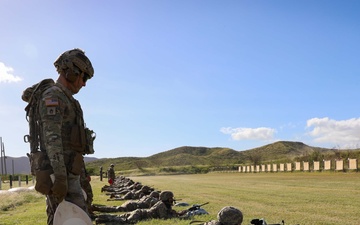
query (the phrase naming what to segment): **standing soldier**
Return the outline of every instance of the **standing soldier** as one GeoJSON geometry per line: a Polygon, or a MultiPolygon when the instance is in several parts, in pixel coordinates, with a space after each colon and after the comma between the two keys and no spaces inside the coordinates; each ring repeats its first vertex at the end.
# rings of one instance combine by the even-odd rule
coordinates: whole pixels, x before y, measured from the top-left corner
{"type": "Polygon", "coordinates": [[[103,168],[101,165],[99,174],[100,178],[100,181],[102,181],[103,175],[103,168]]]}
{"type": "Polygon", "coordinates": [[[108,179],[109,184],[112,185],[115,181],[115,177],[114,164],[111,164],[109,168],[108,169],[107,173],[108,179]]]}
{"type": "Polygon", "coordinates": [[[88,212],[86,203],[83,196],[80,183],[80,175],[83,168],[83,155],[93,153],[93,132],[85,127],[82,110],[79,102],[72,96],[79,92],[81,88],[85,86],[88,79],[92,78],[94,74],[94,70],[90,61],[83,50],[78,49],[72,49],[61,54],[56,60],[54,64],[59,75],[56,83],[51,79],[44,80],[26,89],[22,95],[22,99],[29,103],[26,109],[30,133],[24,137],[25,141],[30,142],[31,154],[29,154],[32,171],[36,176],[35,190],[46,195],[48,220],[47,224],[53,224],[54,214],[59,203],[65,200],[78,206],[86,212],[88,212]]]}

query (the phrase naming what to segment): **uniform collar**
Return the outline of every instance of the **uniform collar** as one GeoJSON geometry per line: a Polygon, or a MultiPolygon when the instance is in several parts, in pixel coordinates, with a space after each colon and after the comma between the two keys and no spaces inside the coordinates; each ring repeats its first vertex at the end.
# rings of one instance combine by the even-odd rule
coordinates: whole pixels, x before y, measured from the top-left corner
{"type": "Polygon", "coordinates": [[[56,81],[56,86],[58,86],[67,96],[71,98],[73,97],[73,93],[66,87],[58,81],[56,81]]]}

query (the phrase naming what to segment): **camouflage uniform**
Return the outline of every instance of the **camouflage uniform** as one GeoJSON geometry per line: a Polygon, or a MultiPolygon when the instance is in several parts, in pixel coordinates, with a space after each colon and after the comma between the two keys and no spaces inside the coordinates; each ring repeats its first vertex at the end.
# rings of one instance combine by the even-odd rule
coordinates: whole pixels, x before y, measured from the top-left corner
{"type": "Polygon", "coordinates": [[[165,203],[159,200],[156,204],[149,209],[137,209],[129,213],[123,214],[119,216],[106,215],[98,215],[98,219],[97,217],[96,222],[98,224],[112,222],[119,224],[134,224],[140,221],[140,220],[153,219],[168,219],[172,218],[177,217],[177,213],[173,210],[165,205],[165,203]]]}
{"type": "Polygon", "coordinates": [[[115,178],[114,166],[112,163],[111,166],[108,168],[107,173],[108,179],[111,186],[115,181],[116,176],[115,178]]]}
{"type": "Polygon", "coordinates": [[[171,196],[169,195],[165,196],[163,199],[160,193],[160,201],[159,201],[149,209],[137,209],[129,213],[123,214],[119,216],[105,215],[99,215],[96,220],[96,224],[101,223],[113,222],[117,224],[135,224],[141,220],[152,219],[168,219],[177,217],[180,215],[176,211],[172,209],[173,196],[172,192],[165,191],[161,193],[167,192],[165,193],[171,193],[171,196]],[[169,201],[168,196],[171,197],[171,201],[169,201]]]}
{"type": "Polygon", "coordinates": [[[153,193],[152,193],[148,196],[143,196],[141,199],[137,200],[129,200],[124,203],[120,206],[94,206],[94,211],[107,212],[129,212],[138,209],[146,209],[150,208],[154,205],[159,201],[158,197],[153,196],[153,193]]]}
{"type": "Polygon", "coordinates": [[[87,208],[80,184],[80,176],[81,172],[84,167],[83,154],[90,154],[94,153],[93,144],[95,137],[94,132],[86,128],[83,118],[83,113],[80,104],[72,97],[85,85],[87,80],[93,77],[94,71],[90,61],[81,49],[72,49],[61,54],[54,63],[59,76],[56,83],[51,79],[46,79],[28,88],[23,92],[22,99],[29,104],[25,109],[29,125],[29,135],[24,136],[24,140],[30,143],[31,152],[28,156],[30,160],[31,170],[32,174],[36,176],[35,190],[47,196],[46,201],[47,205],[48,225],[53,223],[54,214],[59,203],[65,199],[65,200],[78,206],[87,212],[87,208]]]}
{"type": "MultiPolygon", "coordinates": [[[[72,94],[69,90],[59,83],[55,83],[57,84],[45,91],[42,95],[43,99],[40,103],[39,108],[40,116],[43,127],[43,129],[41,133],[44,146],[55,176],[59,176],[66,177],[68,190],[64,200],[74,203],[88,213],[87,207],[81,189],[79,171],[74,171],[73,164],[76,157],[80,157],[82,161],[78,160],[80,170],[83,168],[82,154],[74,151],[71,139],[71,127],[80,122],[84,127],[82,110],[78,102],[73,98],[72,94]]],[[[47,195],[47,204],[48,224],[52,224],[53,217],[57,207],[58,202],[53,195],[47,195]]]]}
{"type": "MultiPolygon", "coordinates": [[[[152,194],[156,191],[154,191],[148,196],[143,196],[140,200],[136,201],[136,204],[137,208],[143,209],[147,208],[151,208],[154,205],[159,201],[158,197],[152,196],[152,194]]],[[[129,208],[128,206],[127,208],[129,208]]]]}
{"type": "Polygon", "coordinates": [[[160,201],[153,206],[149,209],[138,209],[134,211],[133,211],[127,215],[125,214],[126,218],[127,216],[127,221],[131,223],[135,223],[141,220],[146,219],[169,219],[175,217],[177,217],[177,213],[169,207],[166,206],[164,202],[160,201]]]}
{"type": "Polygon", "coordinates": [[[86,170],[85,166],[84,166],[81,173],[80,178],[80,183],[82,188],[85,192],[87,196],[86,201],[89,214],[92,214],[92,210],[93,194],[92,188],[90,183],[90,179],[91,179],[86,170]]]}
{"type": "Polygon", "coordinates": [[[145,186],[139,185],[133,189],[135,189],[136,190],[127,191],[123,197],[121,198],[124,200],[135,199],[139,199],[144,196],[147,195],[149,195],[152,189],[148,186],[144,185],[145,186]],[[136,189],[139,188],[141,189],[136,189]]]}

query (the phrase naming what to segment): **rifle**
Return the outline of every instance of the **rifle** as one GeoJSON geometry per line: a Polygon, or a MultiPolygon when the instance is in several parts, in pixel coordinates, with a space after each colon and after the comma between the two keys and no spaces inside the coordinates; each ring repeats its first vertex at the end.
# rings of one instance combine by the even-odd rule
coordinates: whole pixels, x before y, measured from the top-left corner
{"type": "MultiPolygon", "coordinates": [[[[205,202],[207,203],[199,204],[195,204],[191,207],[187,209],[180,212],[179,213],[180,217],[183,218],[188,218],[192,216],[197,215],[208,214],[205,210],[200,207],[207,204],[209,204],[209,202],[205,202]]],[[[199,222],[198,220],[197,222],[199,222]]]]}
{"type": "Polygon", "coordinates": [[[266,223],[265,219],[261,218],[263,219],[252,219],[250,223],[254,225],[281,225],[285,225],[285,223],[283,219],[281,223],[282,224],[278,223],[274,224],[270,224],[266,223]]]}
{"type": "Polygon", "coordinates": [[[188,213],[190,211],[194,211],[200,209],[200,207],[205,205],[210,203],[208,202],[201,204],[195,204],[191,207],[187,209],[188,213]]]}

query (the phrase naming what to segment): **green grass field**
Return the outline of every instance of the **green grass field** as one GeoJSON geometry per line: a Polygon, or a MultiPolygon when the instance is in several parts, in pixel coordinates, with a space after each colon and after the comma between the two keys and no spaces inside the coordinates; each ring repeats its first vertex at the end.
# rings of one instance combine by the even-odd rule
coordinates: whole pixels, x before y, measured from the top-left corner
{"type": "MultiPolygon", "coordinates": [[[[324,224],[328,225],[359,224],[360,198],[360,173],[337,173],[333,172],[313,173],[301,172],[297,173],[259,173],[255,174],[245,173],[217,173],[190,175],[148,176],[130,177],[135,181],[151,186],[158,190],[172,190],[177,198],[190,204],[211,202],[203,207],[210,215],[198,216],[192,219],[206,221],[215,219],[218,211],[223,207],[229,205],[239,208],[244,214],[244,225],[250,224],[250,220],[254,218],[265,218],[268,223],[280,223],[283,219],[287,225],[298,224],[324,224]]],[[[21,193],[16,196],[0,195],[1,200],[0,207],[0,225],[25,224],[46,224],[45,203],[43,196],[33,193],[21,193]]],[[[108,196],[100,191],[101,187],[106,184],[105,179],[101,182],[98,177],[93,177],[92,184],[95,197],[93,203],[104,205],[121,205],[123,201],[107,201],[108,196]]],[[[140,225],[188,225],[191,220],[152,220],[138,223],[140,225]]],[[[175,207],[176,210],[185,209],[175,207]]]]}

